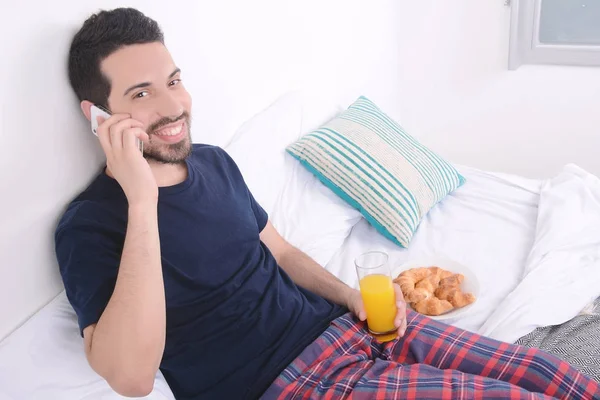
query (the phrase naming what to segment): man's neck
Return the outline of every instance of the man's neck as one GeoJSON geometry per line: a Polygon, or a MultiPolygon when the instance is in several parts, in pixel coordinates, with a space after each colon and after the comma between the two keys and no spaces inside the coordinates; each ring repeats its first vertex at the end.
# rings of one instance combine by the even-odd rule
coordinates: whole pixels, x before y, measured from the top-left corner
{"type": "MultiPolygon", "coordinates": [[[[153,161],[148,161],[158,186],[159,187],[166,187],[176,185],[186,180],[188,173],[187,164],[184,162],[177,164],[166,164],[153,161]]],[[[106,169],[106,174],[110,177],[114,179],[114,176],[108,167],[106,169]]]]}
{"type": "Polygon", "coordinates": [[[158,187],[166,187],[176,185],[186,180],[188,173],[187,164],[184,162],[177,164],[166,164],[153,161],[149,161],[149,164],[156,180],[158,187]]]}

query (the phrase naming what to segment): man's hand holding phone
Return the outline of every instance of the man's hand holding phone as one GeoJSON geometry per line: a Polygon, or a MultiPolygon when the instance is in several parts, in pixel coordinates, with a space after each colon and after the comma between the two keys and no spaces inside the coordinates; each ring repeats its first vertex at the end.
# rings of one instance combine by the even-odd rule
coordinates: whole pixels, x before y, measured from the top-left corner
{"type": "Polygon", "coordinates": [[[130,206],[143,204],[149,202],[156,202],[158,198],[158,187],[149,165],[140,151],[137,142],[137,138],[143,142],[149,140],[147,133],[143,130],[143,124],[133,119],[127,114],[114,114],[107,119],[101,116],[97,117],[98,126],[97,133],[102,147],[106,155],[108,168],[124,191],[130,206]]]}

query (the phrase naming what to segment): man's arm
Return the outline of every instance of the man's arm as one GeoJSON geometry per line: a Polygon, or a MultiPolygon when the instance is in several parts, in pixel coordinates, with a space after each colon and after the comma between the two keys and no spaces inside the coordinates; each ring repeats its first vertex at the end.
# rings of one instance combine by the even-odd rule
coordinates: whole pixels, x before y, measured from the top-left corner
{"type": "Polygon", "coordinates": [[[156,374],[163,354],[165,344],[166,320],[164,287],[161,267],[156,205],[130,207],[127,232],[119,270],[113,294],[98,323],[84,329],[85,350],[89,362],[92,368],[107,381],[112,388],[121,395],[138,397],[147,395],[152,391],[156,374]]]}
{"type": "Polygon", "coordinates": [[[149,165],[138,150],[136,139],[148,140],[147,134],[141,130],[141,123],[132,119],[126,114],[115,114],[105,121],[99,120],[98,136],[107,158],[107,171],[113,175],[125,193],[128,203],[128,225],[118,273],[113,293],[98,322],[84,329],[85,350],[89,363],[96,372],[103,377],[116,392],[126,396],[143,397],[152,391],[155,377],[164,351],[166,331],[166,314],[157,215],[158,187],[149,165]]]}
{"type": "Polygon", "coordinates": [[[259,236],[269,249],[276,259],[279,265],[292,279],[296,284],[330,301],[343,306],[348,306],[351,297],[355,295],[356,290],[351,288],[321,266],[303,252],[290,244],[278,233],[270,221],[269,221],[259,236]]]}
{"type": "MultiPolygon", "coordinates": [[[[351,311],[363,322],[367,317],[362,298],[359,291],[348,286],[313,260],[307,255],[287,242],[276,230],[269,220],[260,235],[261,240],[269,249],[282,269],[289,275],[296,284],[334,303],[345,306],[351,311]]],[[[396,298],[397,312],[395,322],[400,338],[404,335],[407,326],[406,315],[406,304],[399,286],[394,284],[396,298]]]]}

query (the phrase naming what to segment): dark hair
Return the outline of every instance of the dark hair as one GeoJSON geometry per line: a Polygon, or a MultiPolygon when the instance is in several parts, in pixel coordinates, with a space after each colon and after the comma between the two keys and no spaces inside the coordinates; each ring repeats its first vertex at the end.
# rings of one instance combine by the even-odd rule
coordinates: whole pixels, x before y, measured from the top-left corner
{"type": "Polygon", "coordinates": [[[127,45],[157,42],[164,43],[163,33],[156,21],[146,16],[138,10],[131,8],[119,8],[109,11],[101,11],[89,17],[74,37],[70,47],[68,63],[68,71],[70,83],[80,101],[87,100],[106,107],[111,88],[111,82],[101,73],[100,64],[105,58],[122,47],[127,45]]]}

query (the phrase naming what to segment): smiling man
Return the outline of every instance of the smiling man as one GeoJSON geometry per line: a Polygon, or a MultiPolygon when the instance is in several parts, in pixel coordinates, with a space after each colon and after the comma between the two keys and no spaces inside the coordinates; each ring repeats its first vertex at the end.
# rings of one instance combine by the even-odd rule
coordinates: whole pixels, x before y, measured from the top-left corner
{"type": "MultiPolygon", "coordinates": [[[[359,295],[287,242],[276,232],[264,210],[254,200],[233,160],[221,148],[191,143],[191,97],[182,83],[181,72],[165,46],[159,25],[135,9],[117,9],[92,15],[74,37],[69,53],[69,78],[85,116],[89,119],[93,103],[112,112],[111,118],[99,121],[98,137],[107,159],[106,169],[69,206],[56,229],[56,252],[68,297],[76,311],[89,363],[118,393],[135,396],[150,393],[159,366],[178,399],[255,397],[264,391],[289,363],[327,328],[330,322],[350,310],[366,318],[359,295]],[[136,138],[144,142],[143,156],[136,147],[136,138]]],[[[398,329],[405,330],[404,308],[400,308],[398,329]]]]}
{"type": "Polygon", "coordinates": [[[92,15],[74,37],[69,54],[69,79],[88,120],[93,103],[111,111],[110,119],[99,119],[98,137],[106,156],[106,167],[69,206],[59,222],[55,236],[57,258],[67,295],[76,312],[89,364],[114,390],[128,397],[150,394],[159,367],[177,399],[216,399],[314,397],[342,398],[352,394],[364,398],[475,398],[486,392],[489,398],[531,398],[531,392],[547,393],[556,397],[587,398],[599,393],[597,385],[561,361],[537,351],[495,342],[436,322],[406,310],[400,289],[395,286],[398,311],[395,323],[399,339],[383,344],[373,339],[364,326],[366,315],[359,292],[345,285],[279,235],[249,191],[234,161],[221,148],[191,143],[191,99],[182,82],[181,73],[164,44],[163,35],[156,22],[134,9],[117,9],[92,15]],[[144,154],[138,150],[136,139],[144,141],[144,154]]]}

